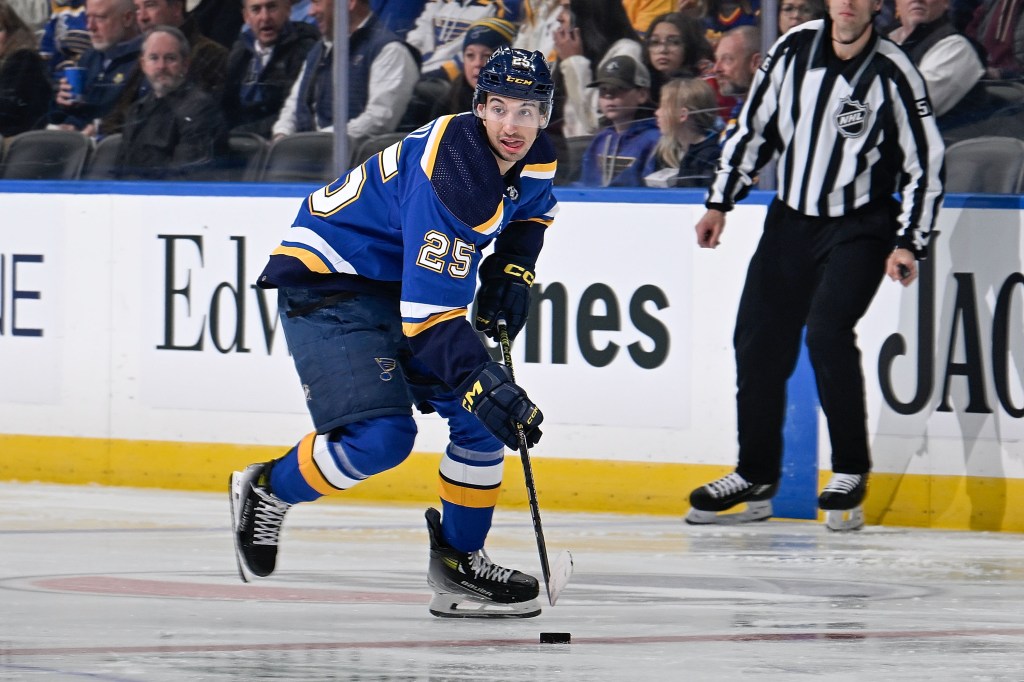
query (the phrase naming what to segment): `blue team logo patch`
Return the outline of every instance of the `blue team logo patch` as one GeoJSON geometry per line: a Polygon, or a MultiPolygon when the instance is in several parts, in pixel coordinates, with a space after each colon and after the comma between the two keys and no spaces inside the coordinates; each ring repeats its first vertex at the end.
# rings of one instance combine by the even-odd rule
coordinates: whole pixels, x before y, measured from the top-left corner
{"type": "Polygon", "coordinates": [[[390,381],[393,377],[393,373],[397,366],[397,360],[390,358],[375,358],[375,360],[382,371],[380,375],[380,379],[385,382],[390,381]]]}
{"type": "Polygon", "coordinates": [[[847,138],[858,138],[866,132],[871,113],[870,107],[866,104],[859,102],[848,97],[842,97],[834,115],[835,124],[840,134],[847,138]]]}

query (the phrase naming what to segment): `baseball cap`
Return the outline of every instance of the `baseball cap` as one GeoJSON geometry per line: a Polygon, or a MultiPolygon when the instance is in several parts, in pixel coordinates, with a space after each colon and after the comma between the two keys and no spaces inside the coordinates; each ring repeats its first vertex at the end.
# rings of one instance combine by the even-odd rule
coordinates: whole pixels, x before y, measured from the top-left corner
{"type": "Polygon", "coordinates": [[[597,77],[593,82],[589,83],[587,87],[598,87],[602,85],[610,85],[626,89],[637,88],[649,88],[651,83],[650,73],[646,67],[628,55],[620,55],[607,60],[599,67],[597,77]]]}

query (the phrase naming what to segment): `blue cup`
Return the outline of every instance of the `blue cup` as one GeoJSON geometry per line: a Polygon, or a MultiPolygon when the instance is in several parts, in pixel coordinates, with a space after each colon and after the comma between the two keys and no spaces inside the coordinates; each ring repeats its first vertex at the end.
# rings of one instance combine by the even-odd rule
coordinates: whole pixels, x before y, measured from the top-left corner
{"type": "Polygon", "coordinates": [[[74,102],[80,102],[84,99],[84,95],[86,75],[86,69],[79,67],[68,67],[64,69],[64,77],[71,89],[71,97],[74,102]]]}

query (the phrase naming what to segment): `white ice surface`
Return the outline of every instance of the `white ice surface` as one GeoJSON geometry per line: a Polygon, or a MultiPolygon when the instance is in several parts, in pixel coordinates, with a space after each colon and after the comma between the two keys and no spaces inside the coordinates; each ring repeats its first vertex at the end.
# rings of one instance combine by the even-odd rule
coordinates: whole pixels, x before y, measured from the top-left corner
{"type": "MultiPolygon", "coordinates": [[[[687,527],[676,517],[544,514],[550,555],[569,548],[575,557],[576,573],[555,607],[532,619],[493,621],[436,619],[427,614],[426,535],[421,508],[314,503],[293,508],[286,521],[278,570],[273,577],[248,586],[239,582],[234,565],[226,496],[151,490],[0,483],[0,680],[155,682],[194,680],[353,680],[381,682],[560,679],[585,681],[706,680],[1024,680],[1024,544],[1020,535],[869,527],[858,533],[832,534],[819,524],[773,521],[738,527],[687,527]],[[571,632],[570,645],[539,644],[540,632],[571,632]]],[[[538,573],[538,559],[529,514],[498,511],[487,549],[496,562],[538,573]]]]}

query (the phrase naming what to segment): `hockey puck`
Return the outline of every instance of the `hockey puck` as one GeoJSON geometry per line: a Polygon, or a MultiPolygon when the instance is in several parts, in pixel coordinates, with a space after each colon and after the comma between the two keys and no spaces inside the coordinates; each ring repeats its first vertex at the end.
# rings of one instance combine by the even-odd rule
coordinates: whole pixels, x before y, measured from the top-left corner
{"type": "Polygon", "coordinates": [[[540,643],[565,644],[571,643],[571,633],[565,632],[542,632],[540,635],[540,643]]]}

